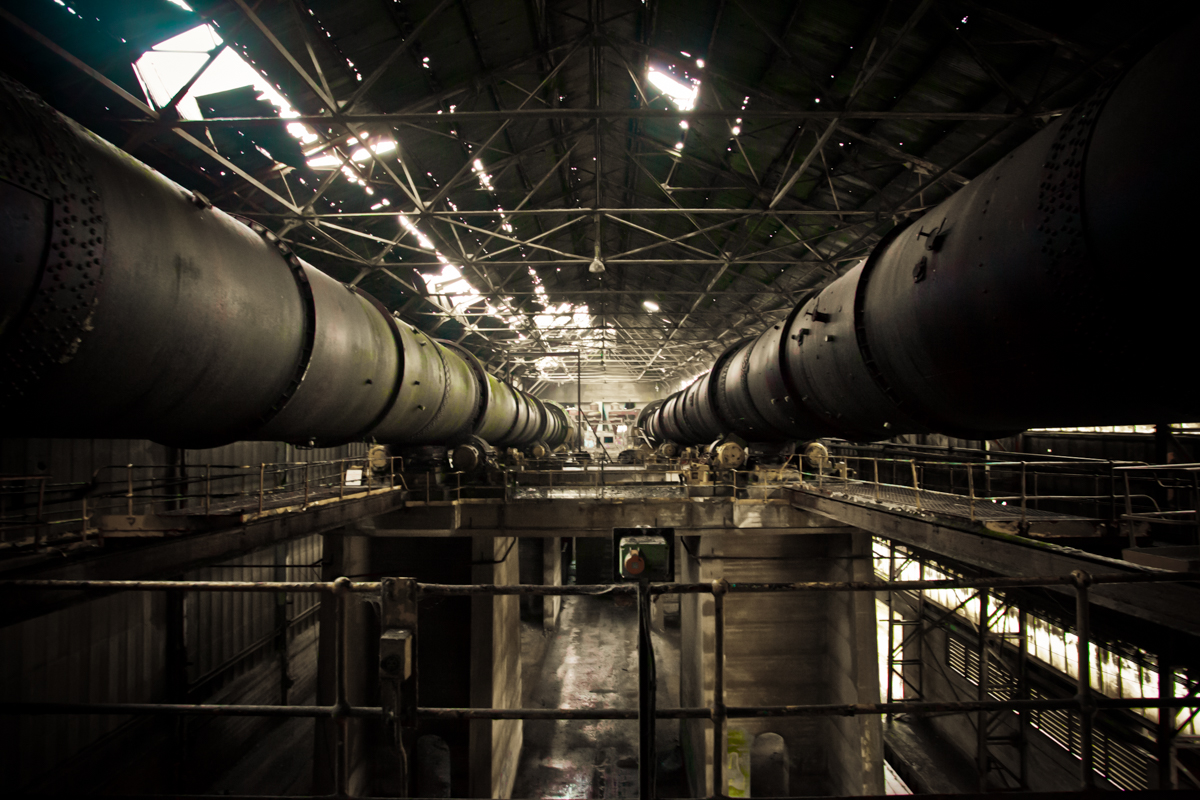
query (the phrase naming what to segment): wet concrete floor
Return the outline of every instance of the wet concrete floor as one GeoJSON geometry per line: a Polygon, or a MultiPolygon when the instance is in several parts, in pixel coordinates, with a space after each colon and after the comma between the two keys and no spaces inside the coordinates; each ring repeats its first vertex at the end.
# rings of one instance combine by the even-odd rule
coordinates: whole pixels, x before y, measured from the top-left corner
{"type": "MultiPolygon", "coordinates": [[[[526,650],[543,657],[527,659],[523,676],[525,708],[638,708],[637,648],[637,611],[630,597],[565,597],[557,629],[544,634],[537,630],[524,638],[545,636],[543,655],[537,653],[538,642],[526,650]]],[[[523,750],[513,793],[514,798],[603,798],[636,797],[638,793],[638,723],[634,720],[525,721],[523,750]]],[[[679,748],[679,721],[659,720],[656,733],[659,796],[688,797],[679,748]]],[[[679,706],[679,628],[669,627],[654,632],[659,706],[679,706]]]]}

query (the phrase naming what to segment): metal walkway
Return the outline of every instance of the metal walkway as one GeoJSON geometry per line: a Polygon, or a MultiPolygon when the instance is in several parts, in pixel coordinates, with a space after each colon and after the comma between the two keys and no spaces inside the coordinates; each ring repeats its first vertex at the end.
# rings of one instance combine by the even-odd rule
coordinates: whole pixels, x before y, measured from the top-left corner
{"type": "Polygon", "coordinates": [[[1097,522],[1095,518],[1049,511],[1030,507],[1028,502],[1023,509],[1019,501],[997,500],[971,497],[908,487],[823,477],[819,483],[804,483],[801,489],[860,504],[873,504],[909,512],[928,512],[942,516],[986,523],[992,522],[1011,523],[1058,523],[1063,522],[1090,523],[1097,522]]]}

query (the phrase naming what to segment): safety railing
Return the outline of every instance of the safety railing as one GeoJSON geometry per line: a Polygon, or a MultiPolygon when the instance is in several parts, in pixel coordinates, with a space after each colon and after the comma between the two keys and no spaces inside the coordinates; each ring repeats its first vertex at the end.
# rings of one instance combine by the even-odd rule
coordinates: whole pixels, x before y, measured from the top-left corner
{"type": "MultiPolygon", "coordinates": [[[[410,502],[448,502],[489,497],[506,503],[535,499],[609,499],[690,496],[700,489],[715,490],[715,494],[736,500],[762,498],[761,489],[776,490],[800,484],[801,475],[797,468],[798,456],[786,462],[752,470],[707,470],[703,479],[695,480],[689,465],[676,463],[644,466],[596,464],[558,469],[508,469],[499,472],[490,480],[481,474],[470,474],[459,471],[428,470],[404,473],[410,502]]],[[[777,490],[774,497],[784,499],[777,490]]]]}
{"type": "Polygon", "coordinates": [[[1067,458],[973,450],[888,448],[837,443],[831,446],[830,460],[846,465],[840,473],[828,464],[821,468],[806,465],[804,481],[820,489],[844,489],[867,500],[908,505],[920,510],[951,510],[964,513],[972,522],[999,512],[1026,530],[1032,517],[1051,515],[1107,524],[1113,532],[1123,530],[1132,537],[1137,522],[1195,526],[1200,537],[1200,465],[1150,465],[1138,462],[1067,458]]]}
{"type": "Polygon", "coordinates": [[[312,503],[403,487],[403,459],[397,456],[388,456],[382,467],[369,464],[365,456],[315,461],[262,463],[246,465],[214,464],[179,466],[123,464],[98,468],[87,482],[53,483],[48,476],[0,476],[0,551],[12,548],[87,541],[104,533],[97,526],[98,518],[109,515],[212,516],[226,514],[258,515],[282,507],[303,509],[312,503]]]}
{"type": "MultiPolygon", "coordinates": [[[[15,592],[100,593],[127,591],[316,592],[331,596],[336,604],[335,623],[334,693],[333,704],[283,706],[231,704],[0,702],[0,714],[23,715],[74,714],[244,716],[327,719],[335,722],[332,795],[304,795],[308,798],[347,798],[349,782],[348,720],[380,719],[398,757],[394,763],[404,765],[402,731],[415,728],[420,720],[640,720],[640,797],[655,798],[656,760],[644,739],[654,731],[645,723],[658,719],[709,720],[713,726],[710,798],[725,798],[725,725],[730,719],[885,715],[903,713],[918,715],[1068,709],[1080,720],[1079,791],[1090,792],[1096,788],[1093,740],[1095,714],[1112,709],[1175,709],[1195,707],[1196,697],[1106,697],[1094,691],[1090,673],[1090,591],[1097,585],[1192,582],[1200,580],[1200,573],[1091,574],[1076,570],[1070,574],[1019,578],[994,577],[961,579],[872,581],[655,583],[558,586],[541,585],[431,584],[400,577],[360,583],[344,577],[328,582],[144,581],[28,580],[0,581],[0,598],[15,592]],[[1069,587],[1075,594],[1076,655],[1079,665],[1074,695],[1025,699],[743,706],[726,704],[725,647],[725,600],[731,594],[783,593],[886,592],[941,589],[1015,589],[1028,587],[1069,587]],[[712,595],[714,635],[713,702],[702,707],[657,708],[653,701],[652,676],[639,669],[639,688],[643,701],[639,709],[579,708],[541,709],[420,707],[414,660],[420,600],[436,597],[526,595],[627,595],[638,597],[640,619],[648,619],[650,598],[659,595],[712,595]],[[349,703],[347,662],[348,598],[356,594],[377,596],[380,603],[380,706],[355,706],[349,703]]],[[[643,654],[639,664],[653,663],[653,653],[643,654]]],[[[651,647],[649,636],[639,637],[640,646],[651,647]]]]}
{"type": "MultiPolygon", "coordinates": [[[[925,637],[940,630],[945,666],[975,687],[976,699],[1040,698],[1078,680],[1077,651],[1069,622],[1018,592],[1007,593],[994,588],[972,589],[927,589],[889,592],[876,597],[887,631],[881,666],[887,674],[883,689],[889,702],[895,698],[916,699],[924,697],[927,669],[947,675],[925,637]]],[[[1149,769],[1157,760],[1159,785],[1167,789],[1174,781],[1174,747],[1183,747],[1197,730],[1195,705],[1180,720],[1169,710],[1143,708],[1097,720],[1097,771],[1118,788],[1137,791],[1153,784],[1149,769]]],[[[1171,650],[1154,652],[1126,639],[1092,636],[1089,673],[1094,691],[1113,697],[1136,697],[1153,691],[1188,697],[1199,704],[1200,679],[1175,664],[1171,650]]],[[[1078,754],[1077,720],[1065,710],[1018,715],[1011,736],[992,736],[996,716],[981,714],[976,724],[976,758],[981,790],[990,771],[1009,784],[1003,790],[1027,790],[1030,783],[1029,730],[1036,729],[1068,753],[1078,754]],[[993,748],[1010,748],[1007,760],[988,753],[993,748]]],[[[943,580],[963,575],[926,554],[876,536],[872,546],[875,575],[882,580],[943,580]]]]}

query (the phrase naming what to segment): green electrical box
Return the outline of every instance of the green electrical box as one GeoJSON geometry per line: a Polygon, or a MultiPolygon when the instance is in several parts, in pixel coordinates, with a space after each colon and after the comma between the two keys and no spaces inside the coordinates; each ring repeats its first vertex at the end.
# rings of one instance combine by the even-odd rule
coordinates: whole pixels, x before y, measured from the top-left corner
{"type": "Polygon", "coordinates": [[[614,548],[614,579],[626,581],[648,580],[658,582],[674,580],[674,528],[617,528],[613,530],[614,548]]]}

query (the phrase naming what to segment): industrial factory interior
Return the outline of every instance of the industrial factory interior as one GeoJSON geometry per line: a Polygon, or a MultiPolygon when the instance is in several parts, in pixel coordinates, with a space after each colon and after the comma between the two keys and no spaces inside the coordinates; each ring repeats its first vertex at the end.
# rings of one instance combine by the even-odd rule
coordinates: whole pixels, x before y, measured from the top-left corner
{"type": "Polygon", "coordinates": [[[1200,393],[1195,375],[1200,266],[1188,230],[1200,220],[1200,6],[1193,0],[242,0],[0,0],[0,794],[6,797],[247,798],[759,798],[1200,793],[1200,393]]]}

